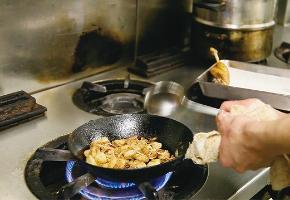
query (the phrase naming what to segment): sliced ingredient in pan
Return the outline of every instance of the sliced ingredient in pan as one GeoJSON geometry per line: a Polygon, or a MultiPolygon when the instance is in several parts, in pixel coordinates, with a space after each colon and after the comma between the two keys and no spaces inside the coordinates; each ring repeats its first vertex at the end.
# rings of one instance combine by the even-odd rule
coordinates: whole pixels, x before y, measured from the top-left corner
{"type": "Polygon", "coordinates": [[[115,140],[111,142],[107,137],[100,138],[95,140],[90,144],[90,149],[83,151],[86,158],[86,162],[93,165],[106,168],[127,169],[140,168],[152,166],[167,162],[175,158],[174,156],[169,153],[169,151],[162,148],[162,144],[156,141],[158,138],[149,138],[147,139],[143,137],[134,136],[124,139],[115,140]]]}

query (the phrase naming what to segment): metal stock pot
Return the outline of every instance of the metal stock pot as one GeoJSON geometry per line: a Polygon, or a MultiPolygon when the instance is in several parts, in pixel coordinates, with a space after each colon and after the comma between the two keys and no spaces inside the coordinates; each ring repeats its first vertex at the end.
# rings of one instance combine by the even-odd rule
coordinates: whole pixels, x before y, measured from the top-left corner
{"type": "Polygon", "coordinates": [[[202,54],[203,57],[208,57],[208,50],[210,46],[217,48],[220,52],[223,58],[233,59],[242,61],[253,62],[259,61],[265,59],[271,54],[273,37],[274,19],[276,0],[228,0],[224,1],[218,0],[204,0],[193,3],[193,9],[192,40],[192,45],[193,49],[198,49],[198,53],[202,54]]]}

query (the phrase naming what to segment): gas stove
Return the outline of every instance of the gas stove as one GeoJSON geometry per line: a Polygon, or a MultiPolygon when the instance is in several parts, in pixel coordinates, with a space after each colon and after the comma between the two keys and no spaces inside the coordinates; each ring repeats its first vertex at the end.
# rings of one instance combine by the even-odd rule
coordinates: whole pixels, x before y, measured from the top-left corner
{"type": "MultiPolygon", "coordinates": [[[[25,179],[28,187],[35,196],[41,199],[69,199],[110,199],[144,199],[144,196],[135,183],[125,183],[106,180],[101,178],[93,179],[93,183],[87,186],[87,182],[91,177],[83,167],[77,161],[43,161],[43,155],[35,153],[29,160],[25,169],[25,179]]],[[[190,197],[198,191],[202,187],[206,180],[208,173],[206,166],[198,166],[189,161],[183,163],[176,171],[167,173],[163,176],[157,177],[149,182],[158,192],[161,199],[177,199],[190,197]]],[[[67,149],[67,142],[68,135],[64,135],[44,145],[45,148],[62,149],[67,149]]]]}
{"type": "MultiPolygon", "coordinates": [[[[124,110],[114,109],[119,107],[112,104],[108,108],[114,108],[110,114],[106,107],[101,109],[101,113],[84,108],[77,104],[76,97],[86,91],[94,95],[85,97],[86,102],[105,106],[114,98],[110,84],[115,83],[122,88],[116,93],[121,93],[121,97],[115,97],[123,99],[126,105],[133,105],[141,107],[143,95],[140,91],[155,82],[162,80],[169,80],[178,82],[188,89],[193,80],[206,69],[198,65],[193,66],[185,66],[159,75],[146,80],[132,74],[128,85],[128,73],[126,68],[117,69],[41,92],[33,95],[37,102],[47,108],[46,116],[2,131],[0,135],[0,147],[2,162],[0,166],[0,191],[3,199],[49,199],[63,195],[63,191],[71,191],[70,187],[87,172],[80,167],[78,163],[68,162],[42,161],[36,157],[35,151],[42,146],[50,146],[51,148],[66,149],[66,141],[67,135],[79,126],[91,120],[115,114],[120,114],[124,110]],[[104,100],[99,104],[98,95],[104,100]],[[125,94],[130,94],[128,98],[125,94]],[[138,89],[137,93],[135,85],[138,89]]],[[[249,199],[268,183],[268,168],[257,171],[250,171],[240,175],[229,169],[224,168],[217,163],[210,164],[200,169],[190,163],[186,162],[183,166],[170,174],[152,180],[153,184],[159,192],[161,198],[172,199],[249,199]]],[[[106,180],[94,180],[91,185],[83,187],[74,195],[71,199],[88,199],[93,190],[100,197],[112,196],[112,192],[116,196],[127,194],[131,197],[144,198],[132,183],[113,183],[106,180]]],[[[210,131],[216,128],[214,117],[199,113],[183,111],[177,116],[173,115],[168,116],[185,124],[195,133],[201,131],[210,131]]],[[[144,112],[143,110],[125,109],[134,112],[144,112]]],[[[94,195],[94,199],[100,198],[94,195]]]]}
{"type": "MultiPolygon", "coordinates": [[[[68,150],[67,144],[68,134],[57,138],[40,147],[29,159],[25,168],[25,180],[28,187],[33,194],[40,199],[136,199],[145,199],[144,195],[148,190],[142,188],[144,183],[122,182],[118,182],[92,177],[84,167],[76,161],[65,161],[61,158],[64,152],[60,150],[68,150]],[[43,148],[48,148],[56,150],[52,155],[46,151],[42,151],[43,148]]],[[[128,76],[124,79],[113,79],[90,82],[85,80],[81,86],[72,94],[72,100],[75,106],[84,111],[90,113],[100,116],[140,113],[146,113],[144,106],[144,89],[153,86],[153,83],[143,80],[134,80],[128,76]]],[[[207,166],[194,165],[191,161],[187,160],[174,171],[148,181],[150,184],[158,193],[160,199],[179,199],[189,198],[199,191],[206,181],[208,174],[207,166]]]]}

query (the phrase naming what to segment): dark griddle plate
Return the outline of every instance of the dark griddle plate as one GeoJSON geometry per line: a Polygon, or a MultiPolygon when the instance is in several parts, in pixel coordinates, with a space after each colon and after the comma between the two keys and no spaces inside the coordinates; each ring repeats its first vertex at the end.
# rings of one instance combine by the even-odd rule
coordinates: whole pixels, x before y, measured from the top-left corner
{"type": "Polygon", "coordinates": [[[6,129],[13,126],[29,121],[44,115],[45,111],[47,111],[46,107],[43,106],[36,103],[35,98],[23,91],[18,91],[20,92],[17,92],[6,95],[0,97],[0,116],[1,114],[0,119],[0,130],[6,129]]]}
{"type": "Polygon", "coordinates": [[[138,56],[134,65],[129,67],[128,70],[131,72],[144,77],[151,77],[176,68],[185,66],[188,61],[187,56],[188,58],[189,53],[187,52],[182,52],[179,48],[175,47],[171,47],[171,48],[163,50],[160,50],[155,52],[140,56],[138,56]]]}

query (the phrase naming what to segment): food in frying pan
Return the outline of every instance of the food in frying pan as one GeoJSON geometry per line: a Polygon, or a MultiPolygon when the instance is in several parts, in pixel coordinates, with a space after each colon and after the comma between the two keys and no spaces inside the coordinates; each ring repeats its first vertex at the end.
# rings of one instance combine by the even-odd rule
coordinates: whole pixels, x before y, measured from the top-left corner
{"type": "Polygon", "coordinates": [[[92,142],[89,149],[84,151],[84,154],[86,158],[86,162],[92,165],[108,168],[122,169],[139,168],[152,166],[160,164],[171,160],[175,158],[172,154],[171,156],[169,152],[170,151],[162,149],[162,144],[156,141],[157,138],[151,138],[147,139],[143,137],[134,136],[124,139],[114,140],[111,143],[107,137],[100,138],[92,142]]]}

